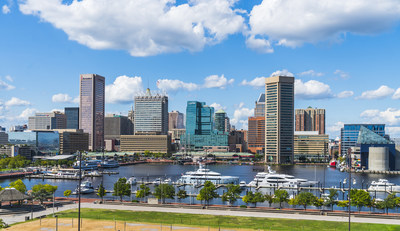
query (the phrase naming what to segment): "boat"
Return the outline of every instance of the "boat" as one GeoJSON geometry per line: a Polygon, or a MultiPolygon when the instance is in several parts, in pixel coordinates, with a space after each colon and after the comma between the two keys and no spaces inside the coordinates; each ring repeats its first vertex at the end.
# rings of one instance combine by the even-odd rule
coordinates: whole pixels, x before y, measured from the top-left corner
{"type": "Polygon", "coordinates": [[[380,179],[377,181],[372,181],[370,186],[368,189],[368,191],[395,191],[400,192],[400,186],[393,183],[391,183],[386,179],[380,179]]]}
{"type": "Polygon", "coordinates": [[[92,171],[86,174],[87,176],[92,177],[98,177],[102,176],[102,174],[96,170],[95,170],[93,171],[92,171]]]}
{"type": "MultiPolygon", "coordinates": [[[[97,160],[88,160],[86,161],[82,161],[81,164],[81,169],[84,170],[96,170],[98,169],[99,161],[97,160]]],[[[80,161],[76,161],[73,166],[74,169],[79,169],[80,161]]]]}
{"type": "Polygon", "coordinates": [[[203,167],[203,166],[200,162],[199,164],[199,168],[195,171],[191,171],[187,172],[181,176],[181,178],[176,182],[179,184],[186,184],[199,185],[203,184],[207,181],[211,181],[214,184],[238,184],[239,182],[239,178],[234,176],[222,176],[220,173],[212,171],[203,167]]]}
{"type": "Polygon", "coordinates": [[[330,162],[328,166],[329,167],[336,168],[337,164],[338,163],[334,160],[330,161],[330,162]]]}
{"type": "Polygon", "coordinates": [[[240,181],[239,186],[242,187],[246,187],[247,185],[248,184],[244,181],[240,181]]]}
{"type": "Polygon", "coordinates": [[[94,192],[94,188],[91,182],[89,181],[85,181],[83,182],[82,182],[79,188],[77,188],[74,193],[74,194],[78,194],[79,192],[79,190],[81,194],[89,194],[94,192]],[[78,189],[80,188],[80,190],[78,189]]]}
{"type": "Polygon", "coordinates": [[[104,168],[115,168],[119,167],[119,163],[117,161],[113,160],[104,160],[100,162],[99,167],[104,168]]]}
{"type": "Polygon", "coordinates": [[[164,184],[171,184],[172,182],[171,178],[167,178],[161,182],[164,184]]]}
{"type": "Polygon", "coordinates": [[[137,179],[135,177],[131,177],[125,182],[128,184],[132,185],[136,185],[137,183],[137,179]]]}
{"type": "Polygon", "coordinates": [[[156,178],[153,182],[152,180],[152,184],[157,185],[161,184],[162,183],[161,178],[156,178]]]}

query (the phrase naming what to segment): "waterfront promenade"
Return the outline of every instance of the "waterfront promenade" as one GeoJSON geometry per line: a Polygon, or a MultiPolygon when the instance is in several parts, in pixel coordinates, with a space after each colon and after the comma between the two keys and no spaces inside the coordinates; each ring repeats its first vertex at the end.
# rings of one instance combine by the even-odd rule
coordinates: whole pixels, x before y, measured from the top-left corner
{"type": "MultiPolygon", "coordinates": [[[[137,211],[162,212],[184,213],[189,214],[198,214],[218,216],[221,215],[229,215],[243,217],[278,218],[301,220],[335,221],[338,222],[348,222],[348,217],[344,214],[341,216],[336,216],[314,215],[303,214],[283,213],[285,212],[276,213],[265,211],[251,211],[241,210],[232,211],[228,208],[214,209],[188,208],[189,207],[173,207],[151,206],[120,204],[97,204],[85,202],[81,204],[81,208],[108,209],[118,210],[137,211]]],[[[365,217],[353,217],[352,215],[351,222],[360,223],[366,223],[400,225],[400,219],[389,219],[365,217]]],[[[2,219],[8,224],[12,224],[25,221],[25,217],[32,215],[29,213],[22,214],[18,214],[2,215],[2,219]]],[[[50,215],[51,216],[53,212],[53,208],[48,208],[45,210],[34,213],[34,217],[46,216],[50,215]]],[[[55,212],[68,210],[77,208],[77,204],[67,204],[54,210],[55,212]]]]}

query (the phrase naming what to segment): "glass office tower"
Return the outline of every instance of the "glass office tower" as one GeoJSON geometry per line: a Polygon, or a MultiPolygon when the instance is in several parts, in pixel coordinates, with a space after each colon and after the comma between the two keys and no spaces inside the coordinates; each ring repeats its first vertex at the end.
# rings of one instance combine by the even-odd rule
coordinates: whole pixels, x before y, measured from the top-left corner
{"type": "Polygon", "coordinates": [[[80,97],[79,120],[79,128],[84,130],[83,131],[89,134],[89,149],[93,151],[97,150],[101,150],[104,145],[104,122],[105,100],[105,77],[95,74],[81,74],[80,77],[80,97]]]}
{"type": "Polygon", "coordinates": [[[349,148],[356,146],[359,135],[360,129],[362,127],[364,127],[379,135],[383,137],[385,136],[385,124],[344,124],[344,126],[341,130],[341,154],[345,154],[349,148]]]}
{"type": "Polygon", "coordinates": [[[66,123],[66,128],[69,129],[79,129],[79,107],[65,107],[66,123]]]}

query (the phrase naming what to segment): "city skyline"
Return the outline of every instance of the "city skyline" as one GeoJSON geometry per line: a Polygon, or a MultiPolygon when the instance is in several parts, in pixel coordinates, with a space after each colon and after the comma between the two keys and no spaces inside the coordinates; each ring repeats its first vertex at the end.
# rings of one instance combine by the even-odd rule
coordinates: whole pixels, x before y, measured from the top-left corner
{"type": "MultiPolygon", "coordinates": [[[[225,14],[213,8],[215,4],[209,4],[209,18],[219,22],[230,18],[231,27],[218,25],[211,27],[206,19],[198,29],[205,31],[201,36],[185,31],[169,31],[170,41],[155,40],[155,47],[152,51],[145,41],[132,40],[134,45],[120,39],[125,34],[107,37],[99,33],[107,28],[99,23],[92,34],[85,28],[78,30],[75,21],[91,23],[92,17],[83,18],[60,11],[61,3],[37,4],[33,1],[19,1],[1,1],[0,24],[2,28],[0,61],[3,65],[0,71],[0,126],[8,128],[12,125],[27,123],[27,118],[38,112],[48,112],[55,109],[78,106],[79,84],[78,75],[88,73],[95,73],[106,77],[106,114],[110,113],[127,115],[135,96],[148,88],[169,93],[169,110],[184,111],[188,100],[207,102],[217,110],[222,108],[231,119],[231,123],[238,129],[247,127],[247,117],[253,116],[254,102],[263,91],[263,77],[269,77],[274,73],[296,76],[295,109],[311,107],[326,109],[326,132],[332,139],[339,135],[344,123],[385,123],[390,137],[400,137],[400,93],[396,65],[400,54],[398,12],[399,3],[387,0],[384,6],[376,7],[377,1],[359,2],[358,7],[342,0],[330,6],[329,11],[316,1],[299,1],[302,5],[288,6],[282,1],[276,1],[276,6],[264,1],[256,2],[219,0],[214,2],[223,3],[225,14]],[[298,25],[293,21],[285,21],[281,31],[267,27],[278,19],[259,14],[268,10],[274,10],[279,18],[284,13],[293,13],[305,26],[294,29],[286,25],[298,25]],[[315,13],[316,21],[302,18],[308,13],[315,13]],[[332,18],[341,18],[330,25],[321,23],[332,18]],[[48,14],[52,10],[59,13],[57,17],[48,14]],[[346,7],[352,8],[348,13],[343,12],[346,7]],[[71,19],[71,25],[66,25],[66,19],[71,19]],[[83,41],[88,36],[93,39],[83,41]]],[[[162,25],[148,19],[149,24],[129,26],[123,21],[115,26],[125,32],[129,39],[142,29],[149,31],[150,36],[156,37],[162,33],[162,25]]],[[[124,2],[110,3],[116,16],[122,12],[124,2]]],[[[188,11],[201,8],[207,1],[188,4],[188,11]]],[[[183,10],[186,1],[170,4],[170,9],[183,10]]],[[[65,1],[64,4],[75,4],[82,11],[89,10],[77,2],[65,1]]],[[[100,15],[106,11],[100,5],[91,9],[100,15]]],[[[204,18],[205,12],[199,10],[198,18],[204,18]]],[[[186,19],[196,25],[201,25],[194,19],[186,19]]],[[[151,6],[150,2],[143,1],[143,7],[151,6]]],[[[180,26],[179,22],[171,21],[173,25],[180,26]]]]}

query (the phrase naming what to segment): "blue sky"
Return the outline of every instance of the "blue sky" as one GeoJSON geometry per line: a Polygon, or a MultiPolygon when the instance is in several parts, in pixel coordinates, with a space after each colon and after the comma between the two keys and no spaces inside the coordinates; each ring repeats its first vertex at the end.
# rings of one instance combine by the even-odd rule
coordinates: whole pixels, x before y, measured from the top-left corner
{"type": "Polygon", "coordinates": [[[106,77],[106,112],[127,114],[133,102],[133,97],[149,86],[154,91],[167,92],[169,96],[169,109],[185,112],[187,100],[198,100],[225,109],[236,128],[246,128],[247,117],[252,115],[255,101],[263,89],[262,78],[278,73],[296,76],[296,108],[315,107],[327,109],[327,130],[332,139],[336,137],[343,123],[357,123],[378,122],[387,124],[387,132],[393,137],[400,137],[400,83],[398,76],[398,65],[400,53],[400,4],[397,0],[371,1],[319,0],[261,0],[257,1],[211,0],[174,1],[156,0],[101,0],[66,1],[50,0],[0,0],[0,126],[7,127],[27,122],[27,117],[37,112],[44,112],[71,106],[78,106],[76,99],[79,93],[79,73],[96,73],[106,77]]]}

